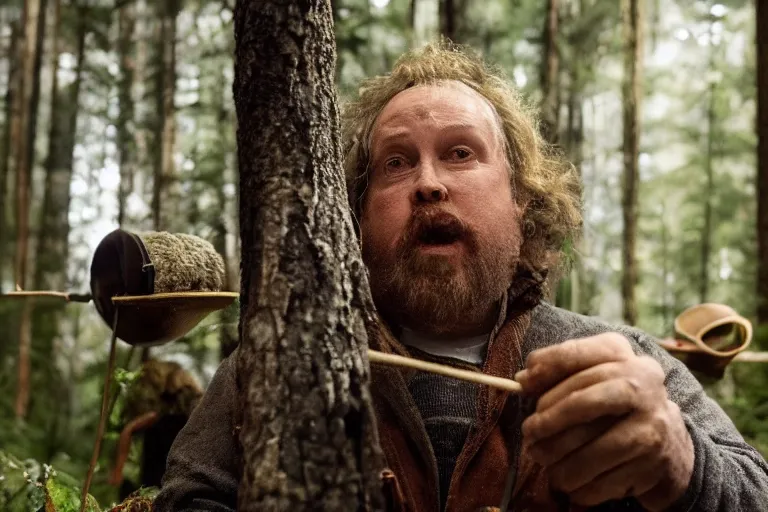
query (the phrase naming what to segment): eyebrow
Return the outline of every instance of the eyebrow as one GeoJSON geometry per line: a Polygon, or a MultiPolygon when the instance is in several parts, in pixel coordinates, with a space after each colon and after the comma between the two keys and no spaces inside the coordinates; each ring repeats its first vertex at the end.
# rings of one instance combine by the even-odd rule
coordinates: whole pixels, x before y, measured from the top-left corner
{"type": "MultiPolygon", "coordinates": [[[[385,133],[380,136],[378,142],[381,144],[390,143],[405,138],[411,133],[411,129],[407,127],[404,128],[400,127],[389,129],[385,128],[380,129],[385,133]]],[[[475,124],[456,122],[450,122],[437,128],[442,132],[475,131],[480,131],[480,127],[475,124]]]]}

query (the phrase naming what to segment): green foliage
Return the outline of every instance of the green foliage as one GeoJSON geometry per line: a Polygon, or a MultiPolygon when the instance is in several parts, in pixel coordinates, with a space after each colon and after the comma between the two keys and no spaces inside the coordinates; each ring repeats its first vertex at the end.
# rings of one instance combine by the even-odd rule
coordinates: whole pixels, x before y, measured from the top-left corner
{"type": "MultiPolygon", "coordinates": [[[[60,472],[45,464],[41,464],[33,459],[26,459],[22,461],[7,453],[0,451],[0,510],[7,512],[79,512],[81,491],[80,483],[70,476],[60,472]]],[[[102,512],[93,497],[89,494],[87,512],[102,512]]]]}
{"type": "MultiPolygon", "coordinates": [[[[713,217],[709,271],[710,299],[730,304],[747,317],[754,313],[755,249],[754,18],[752,1],[717,0],[728,8],[720,20],[712,20],[713,1],[661,1],[655,26],[657,50],[648,49],[643,89],[642,152],[638,250],[641,271],[637,285],[640,327],[656,335],[671,334],[673,317],[698,300],[704,203],[710,201],[713,217]],[[714,85],[714,144],[709,163],[706,142],[710,85],[714,85]],[[719,45],[706,44],[702,35],[717,21],[719,45]],[[713,188],[708,190],[705,172],[708,163],[713,167],[713,188]]],[[[115,44],[119,6],[107,1],[85,2],[81,13],[72,2],[63,2],[61,26],[65,40],[62,77],[70,81],[78,23],[84,19],[88,29],[70,215],[69,286],[87,291],[91,253],[99,236],[114,228],[118,153],[114,123],[125,121],[132,140],[126,145],[137,165],[128,184],[131,206],[126,227],[148,229],[152,185],[152,151],[158,147],[152,131],[159,121],[156,86],[160,78],[157,3],[127,1],[136,8],[136,27],[128,60],[137,79],[131,91],[136,111],[121,121],[117,82],[122,73],[115,44]]],[[[556,301],[567,307],[576,284],[580,311],[620,323],[621,229],[621,30],[616,0],[571,0],[561,3],[559,44],[561,91],[561,124],[567,124],[567,98],[575,85],[584,115],[582,175],[584,179],[585,233],[583,244],[566,243],[565,271],[556,301]]],[[[33,390],[33,414],[25,423],[14,419],[19,302],[0,301],[0,432],[0,445],[19,459],[5,458],[23,469],[14,484],[0,483],[0,511],[16,512],[8,499],[29,499],[42,508],[47,486],[36,485],[45,468],[33,460],[56,466],[58,475],[50,485],[58,499],[74,496],[87,470],[95,436],[108,350],[108,328],[89,305],[71,305],[56,319],[58,333],[49,344],[33,343],[33,382],[56,394],[33,390]]],[[[233,40],[231,11],[220,0],[193,0],[184,3],[178,18],[177,49],[175,181],[180,191],[179,219],[183,229],[227,248],[237,273],[237,121],[231,96],[233,40]]],[[[460,29],[461,41],[476,48],[505,71],[535,104],[540,94],[541,39],[546,2],[535,0],[489,0],[485,2],[467,2],[460,29]]],[[[337,83],[342,99],[355,92],[362,78],[386,72],[399,54],[416,43],[409,18],[411,0],[392,0],[383,8],[367,0],[334,0],[337,41],[337,83]]],[[[768,365],[733,364],[722,381],[707,384],[708,391],[718,400],[750,442],[768,454],[768,365]]],[[[180,341],[152,349],[152,358],[177,360],[205,384],[218,363],[223,330],[237,331],[238,303],[209,317],[180,341]]],[[[114,388],[115,400],[91,492],[101,504],[117,501],[117,491],[105,482],[126,408],[127,390],[138,379],[137,354],[120,342],[114,388]]],[[[134,442],[125,472],[130,479],[137,476],[141,442],[134,442]]],[[[33,212],[39,210],[43,186],[37,168],[33,185],[33,212]]],[[[757,327],[753,348],[768,350],[768,327],[757,327]]],[[[49,90],[41,87],[41,128],[48,122],[49,90]]],[[[17,16],[23,2],[14,0],[2,11],[17,16]]],[[[147,502],[137,500],[119,510],[137,510],[147,502]]],[[[45,147],[46,129],[38,128],[38,147],[45,147]]],[[[9,277],[13,258],[0,261],[9,277]]],[[[13,285],[8,278],[0,286],[6,291],[13,285]]]]}
{"type": "MultiPolygon", "coordinates": [[[[82,482],[71,476],[46,464],[42,464],[32,459],[20,460],[6,452],[0,451],[0,509],[4,512],[79,512],[81,506],[82,482]]],[[[122,502],[104,510],[90,493],[87,498],[86,512],[146,512],[150,512],[152,501],[158,492],[157,488],[142,488],[130,495],[122,502]]]]}

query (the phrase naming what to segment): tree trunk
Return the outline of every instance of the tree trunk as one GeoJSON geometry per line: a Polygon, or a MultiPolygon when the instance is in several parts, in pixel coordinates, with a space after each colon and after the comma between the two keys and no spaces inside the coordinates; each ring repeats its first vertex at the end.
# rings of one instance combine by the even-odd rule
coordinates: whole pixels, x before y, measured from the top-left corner
{"type": "MultiPolygon", "coordinates": [[[[156,127],[158,112],[156,106],[149,109],[147,101],[136,101],[135,108],[136,173],[134,186],[135,190],[139,190],[142,197],[150,196],[148,201],[151,205],[154,198],[154,188],[150,191],[148,186],[153,185],[155,168],[155,146],[158,146],[160,135],[155,136],[159,131],[156,127]]],[[[156,9],[148,8],[146,0],[134,0],[136,12],[136,41],[135,64],[133,86],[135,93],[135,98],[139,100],[150,97],[153,91],[153,87],[157,87],[158,80],[151,80],[150,62],[151,58],[150,47],[154,48],[159,45],[159,34],[154,34],[152,30],[156,22],[156,9]]],[[[154,224],[154,212],[149,223],[154,224]]]]}
{"type": "Polygon", "coordinates": [[[16,20],[10,23],[11,32],[8,56],[8,84],[5,96],[3,137],[0,149],[0,201],[3,205],[0,205],[0,293],[3,287],[5,272],[5,262],[9,260],[9,252],[6,243],[10,229],[5,218],[13,218],[9,207],[13,202],[9,200],[8,184],[10,177],[9,170],[11,147],[18,144],[18,140],[12,139],[12,127],[15,123],[13,116],[13,105],[19,92],[20,80],[20,57],[18,51],[20,34],[19,27],[20,20],[16,20]]]}
{"type": "MultiPolygon", "coordinates": [[[[227,172],[229,167],[228,163],[229,149],[231,141],[228,136],[230,130],[220,129],[219,134],[219,145],[221,158],[220,165],[221,172],[217,176],[215,185],[217,193],[218,211],[214,228],[215,232],[214,243],[215,248],[223,257],[225,268],[225,285],[227,290],[234,291],[238,290],[237,281],[237,273],[232,267],[232,256],[229,251],[227,221],[229,210],[225,188],[229,184],[227,177],[231,174],[227,172]]],[[[221,323],[220,338],[220,359],[228,358],[238,345],[237,320],[237,310],[233,307],[229,307],[222,310],[220,314],[221,323]]],[[[234,123],[226,102],[229,92],[225,86],[227,82],[225,75],[224,68],[222,68],[219,81],[221,88],[216,90],[217,106],[217,125],[222,126],[232,126],[234,123]]]]}
{"type": "Polygon", "coordinates": [[[757,101],[758,105],[757,126],[758,137],[757,180],[757,218],[758,262],[757,296],[758,300],[757,315],[757,321],[762,324],[768,324],[768,5],[764,2],[756,1],[757,42],[757,101]]]}
{"type": "Polygon", "coordinates": [[[440,0],[439,10],[440,26],[441,34],[446,38],[454,42],[458,42],[457,20],[458,16],[457,9],[456,0],[440,0]]]}
{"type": "Polygon", "coordinates": [[[162,120],[162,161],[161,168],[163,188],[166,195],[161,208],[161,225],[171,230],[178,231],[179,201],[178,186],[174,163],[175,135],[176,126],[175,119],[175,104],[174,100],[176,83],[176,20],[179,9],[179,0],[168,0],[164,3],[166,11],[162,24],[163,58],[164,62],[162,120]]]}
{"type": "MultiPolygon", "coordinates": [[[[21,81],[13,119],[19,142],[18,146],[11,147],[11,159],[13,163],[16,179],[16,249],[14,263],[16,285],[22,288],[26,285],[29,233],[29,202],[31,194],[31,177],[34,160],[34,143],[36,134],[37,106],[39,95],[39,81],[45,26],[46,0],[30,0],[25,2],[22,17],[23,37],[20,41],[21,45],[21,81]]],[[[19,325],[19,346],[17,394],[15,404],[15,413],[18,418],[26,417],[30,388],[31,301],[25,301],[19,325]]]]}
{"type": "Polygon", "coordinates": [[[624,170],[623,195],[623,270],[622,281],[623,315],[625,322],[630,325],[635,325],[637,318],[637,309],[635,297],[635,286],[637,282],[638,274],[636,259],[636,245],[638,190],[640,185],[639,172],[639,157],[640,111],[642,72],[643,40],[643,0],[622,0],[622,9],[624,44],[623,111],[623,148],[624,170]]]}
{"type": "MultiPolygon", "coordinates": [[[[567,148],[570,159],[580,176],[582,171],[584,134],[583,125],[583,98],[582,93],[583,85],[580,70],[581,62],[571,62],[568,96],[567,143],[567,148]]],[[[570,273],[570,310],[578,313],[582,312],[582,291],[581,287],[583,268],[581,258],[583,246],[581,240],[576,240],[574,244],[574,253],[573,262],[570,273]]]]}
{"type": "Polygon", "coordinates": [[[134,64],[133,52],[134,46],[133,41],[136,18],[135,6],[131,1],[120,6],[118,26],[119,36],[117,46],[120,65],[120,76],[118,84],[118,90],[119,112],[117,122],[117,139],[118,161],[120,172],[120,180],[118,194],[118,226],[123,226],[125,222],[127,196],[133,191],[133,182],[136,169],[136,143],[132,129],[135,120],[133,96],[134,64]]]}
{"type": "MultiPolygon", "coordinates": [[[[712,221],[713,209],[712,204],[714,191],[714,172],[713,167],[715,135],[714,131],[716,122],[715,113],[716,89],[716,82],[710,78],[708,87],[707,124],[705,163],[706,187],[703,194],[704,203],[703,222],[701,237],[700,258],[699,299],[700,303],[708,302],[709,262],[711,251],[712,221]]],[[[711,42],[713,34],[711,22],[710,27],[708,76],[714,71],[715,46],[711,42]]]]}
{"type": "Polygon", "coordinates": [[[559,82],[559,63],[558,34],[559,0],[547,0],[547,5],[543,35],[542,61],[540,71],[540,80],[542,92],[541,115],[541,128],[544,138],[551,143],[556,144],[559,139],[559,115],[560,105],[559,82]]]}
{"type": "Polygon", "coordinates": [[[159,58],[160,65],[157,71],[158,82],[155,94],[158,119],[155,135],[154,183],[152,205],[154,230],[174,231],[174,223],[178,214],[178,196],[175,192],[177,186],[173,159],[175,138],[175,111],[174,100],[176,76],[175,63],[176,18],[178,13],[179,5],[177,0],[170,0],[160,4],[160,42],[161,48],[159,58]]]}
{"type": "Polygon", "coordinates": [[[672,326],[671,311],[669,297],[669,285],[671,256],[669,248],[670,242],[666,219],[666,204],[662,201],[660,219],[661,223],[660,236],[662,259],[662,306],[661,310],[664,328],[668,329],[672,326]]]}
{"type": "Polygon", "coordinates": [[[240,347],[237,360],[242,420],[243,474],[238,495],[239,512],[263,510],[367,510],[381,508],[379,473],[382,465],[369,387],[366,325],[373,326],[371,296],[353,228],[341,169],[340,132],[334,85],[335,44],[329,5],[326,0],[239,0],[235,10],[235,73],[234,94],[238,123],[238,158],[240,169],[240,234],[242,239],[240,347]]]}
{"type": "MultiPolygon", "coordinates": [[[[68,217],[70,202],[70,185],[73,168],[80,94],[84,64],[87,23],[84,7],[75,4],[76,22],[76,57],[75,80],[65,89],[59,90],[55,72],[52,84],[52,116],[50,129],[48,154],[45,164],[45,187],[40,222],[40,234],[36,256],[34,279],[34,289],[63,290],[68,289],[69,235],[70,229],[68,217]]],[[[60,320],[64,313],[67,304],[59,301],[41,301],[35,304],[33,319],[32,338],[36,354],[42,354],[43,367],[39,368],[35,376],[41,382],[35,382],[35,388],[48,397],[38,409],[46,422],[59,401],[50,399],[56,396],[57,392],[54,341],[59,334],[60,320]]],[[[57,57],[60,47],[58,34],[54,34],[54,53],[57,57]]],[[[55,0],[54,13],[58,23],[61,0],[55,0]]]]}

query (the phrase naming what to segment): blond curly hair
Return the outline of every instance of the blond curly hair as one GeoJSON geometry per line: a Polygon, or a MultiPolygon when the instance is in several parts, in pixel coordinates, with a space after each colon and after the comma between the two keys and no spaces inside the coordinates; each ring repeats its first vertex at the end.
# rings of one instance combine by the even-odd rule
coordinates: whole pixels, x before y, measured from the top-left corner
{"type": "Polygon", "coordinates": [[[358,98],[345,104],[341,113],[344,168],[351,207],[358,217],[365,197],[371,153],[371,137],[376,120],[388,102],[397,94],[414,86],[436,84],[447,81],[461,82],[483,96],[494,108],[503,133],[506,156],[513,187],[521,204],[527,201],[522,228],[525,237],[521,251],[521,261],[532,271],[549,271],[560,258],[564,243],[578,236],[582,223],[580,179],[574,167],[563,159],[562,154],[543,139],[539,132],[537,115],[501,71],[489,65],[467,48],[441,40],[405,54],[396,62],[390,74],[363,81],[358,98]]]}

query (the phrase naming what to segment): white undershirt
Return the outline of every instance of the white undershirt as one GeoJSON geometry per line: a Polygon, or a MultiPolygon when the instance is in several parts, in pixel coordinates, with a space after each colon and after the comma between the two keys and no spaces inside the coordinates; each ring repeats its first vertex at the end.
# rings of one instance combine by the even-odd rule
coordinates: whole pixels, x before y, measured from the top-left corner
{"type": "Polygon", "coordinates": [[[404,328],[401,333],[400,341],[405,345],[416,348],[424,352],[437,356],[455,358],[475,365],[479,365],[483,363],[485,359],[490,333],[472,337],[452,340],[438,339],[426,337],[409,329],[404,328]]]}

